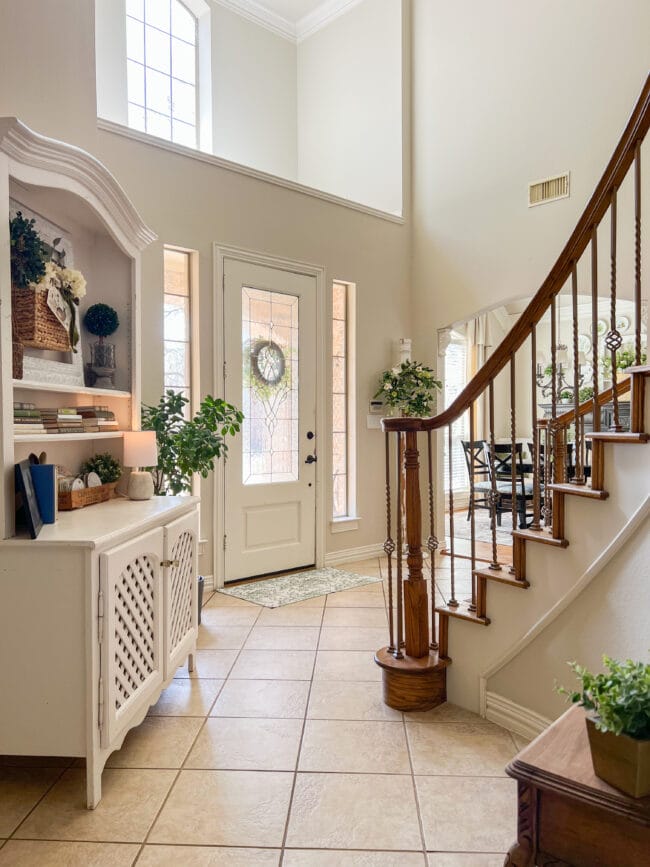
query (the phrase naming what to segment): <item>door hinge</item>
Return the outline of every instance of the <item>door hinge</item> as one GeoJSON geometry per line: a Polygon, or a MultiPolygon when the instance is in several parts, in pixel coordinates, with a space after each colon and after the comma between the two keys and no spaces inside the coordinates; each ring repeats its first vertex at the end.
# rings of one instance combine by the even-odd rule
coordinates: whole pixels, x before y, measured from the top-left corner
{"type": "Polygon", "coordinates": [[[227,364],[225,360],[223,363],[223,376],[224,380],[226,379],[227,375],[227,364]]]}
{"type": "Polygon", "coordinates": [[[224,534],[223,539],[223,550],[225,551],[227,547],[227,536],[228,535],[224,534]]]}
{"type": "Polygon", "coordinates": [[[179,565],[179,560],[177,559],[171,560],[173,559],[166,559],[161,561],[161,566],[164,568],[174,567],[178,567],[179,565]]]}
{"type": "Polygon", "coordinates": [[[103,728],[104,718],[104,707],[103,684],[103,680],[100,674],[98,688],[98,726],[100,730],[103,728]]]}
{"type": "Polygon", "coordinates": [[[103,642],[104,622],[104,595],[102,590],[100,590],[98,596],[98,612],[97,616],[98,624],[98,642],[101,646],[103,642]]]}

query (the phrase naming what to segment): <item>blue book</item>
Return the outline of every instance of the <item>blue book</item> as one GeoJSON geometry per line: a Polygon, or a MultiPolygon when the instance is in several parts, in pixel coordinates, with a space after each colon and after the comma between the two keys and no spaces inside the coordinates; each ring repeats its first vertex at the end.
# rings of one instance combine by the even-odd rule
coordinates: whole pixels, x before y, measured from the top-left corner
{"type": "Polygon", "coordinates": [[[33,464],[31,468],[32,481],[43,523],[53,524],[56,519],[56,500],[57,496],[56,483],[56,466],[53,464],[33,464]]]}

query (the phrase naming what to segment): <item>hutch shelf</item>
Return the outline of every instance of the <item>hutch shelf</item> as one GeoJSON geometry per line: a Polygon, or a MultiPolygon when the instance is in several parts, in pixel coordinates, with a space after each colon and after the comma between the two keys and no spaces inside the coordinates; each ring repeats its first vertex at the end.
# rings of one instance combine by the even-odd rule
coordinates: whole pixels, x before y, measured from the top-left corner
{"type": "Polygon", "coordinates": [[[140,503],[121,498],[71,512],[63,512],[33,540],[15,533],[14,464],[28,457],[35,442],[47,449],[48,460],[74,472],[98,449],[122,458],[123,432],[140,426],[140,309],[141,251],[155,239],[113,176],[94,157],[76,147],[41,136],[11,117],[0,119],[0,212],[5,215],[0,231],[0,466],[3,475],[0,496],[0,657],[7,662],[0,670],[0,694],[6,698],[0,718],[0,754],[72,756],[86,758],[88,808],[95,808],[101,797],[101,772],[110,753],[120,747],[128,730],[139,724],[182,663],[191,666],[197,635],[198,500],[191,497],[161,497],[140,503]],[[88,335],[82,330],[79,355],[31,352],[26,379],[13,379],[10,269],[8,219],[18,208],[61,233],[67,248],[66,264],[83,271],[88,289],[79,309],[80,321],[88,305],[105,301],[117,310],[121,326],[114,336],[118,362],[115,389],[90,388],[83,383],[83,362],[89,359],[88,335]],[[16,400],[40,407],[81,406],[92,401],[110,407],[119,423],[120,431],[58,434],[13,434],[13,407],[16,400]]]}

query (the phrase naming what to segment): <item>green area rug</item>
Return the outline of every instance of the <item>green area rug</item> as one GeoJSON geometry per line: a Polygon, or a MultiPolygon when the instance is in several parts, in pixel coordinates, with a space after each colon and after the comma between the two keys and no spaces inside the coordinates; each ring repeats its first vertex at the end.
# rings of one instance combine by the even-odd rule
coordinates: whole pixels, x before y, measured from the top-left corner
{"type": "Polygon", "coordinates": [[[280,576],[221,589],[218,592],[271,608],[275,608],[323,595],[354,588],[373,583],[381,583],[381,578],[364,576],[338,569],[328,567],[320,569],[314,569],[280,576]]]}

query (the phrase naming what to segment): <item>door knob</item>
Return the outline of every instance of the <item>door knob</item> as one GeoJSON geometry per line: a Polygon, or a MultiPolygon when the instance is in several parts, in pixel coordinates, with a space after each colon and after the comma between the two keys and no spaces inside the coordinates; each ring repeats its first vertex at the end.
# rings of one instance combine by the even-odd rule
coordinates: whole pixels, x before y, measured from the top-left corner
{"type": "Polygon", "coordinates": [[[306,465],[307,464],[311,464],[316,462],[318,458],[314,455],[309,454],[305,460],[306,465]]]}

